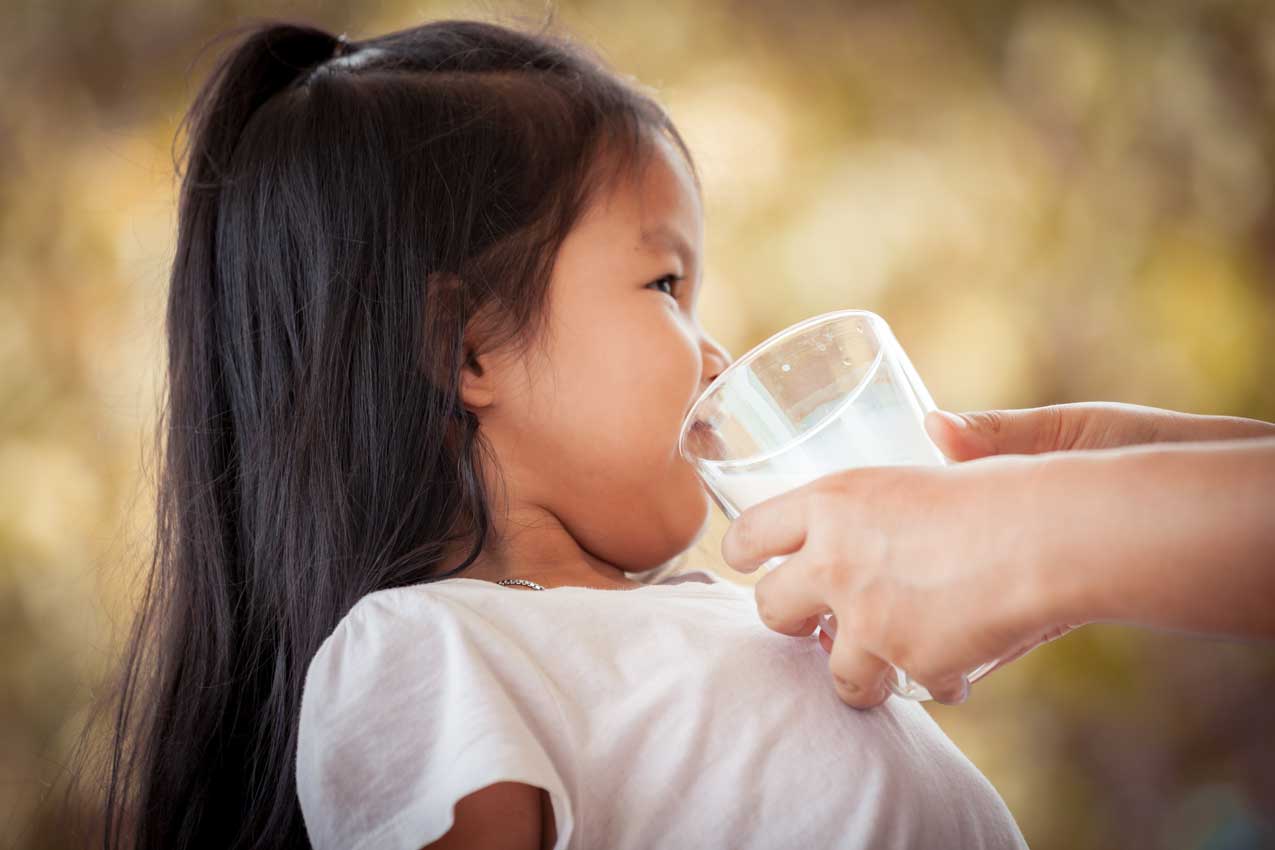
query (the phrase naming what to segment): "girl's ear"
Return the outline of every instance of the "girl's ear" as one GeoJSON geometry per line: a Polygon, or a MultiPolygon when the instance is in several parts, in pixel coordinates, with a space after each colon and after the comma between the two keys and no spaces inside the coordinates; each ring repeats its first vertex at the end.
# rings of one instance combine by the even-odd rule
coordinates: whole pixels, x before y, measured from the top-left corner
{"type": "MultiPolygon", "coordinates": [[[[496,397],[496,381],[492,371],[490,354],[478,354],[483,342],[481,317],[471,317],[465,322],[462,360],[459,375],[460,403],[471,412],[490,407],[496,397]]],[[[454,334],[455,322],[464,310],[464,281],[450,271],[432,271],[426,280],[426,291],[431,312],[447,318],[439,321],[440,328],[447,328],[454,334]]],[[[431,365],[436,371],[433,380],[439,386],[451,385],[451,376],[445,374],[449,364],[441,360],[431,365]]]]}
{"type": "MultiPolygon", "coordinates": [[[[481,317],[471,317],[464,328],[463,357],[459,372],[459,387],[462,405],[473,413],[494,403],[495,389],[495,376],[491,366],[493,362],[490,354],[479,354],[483,341],[481,317]]],[[[427,284],[429,298],[435,310],[453,315],[462,309],[464,283],[457,275],[446,272],[433,272],[428,277],[427,284]]],[[[436,382],[441,386],[449,385],[448,375],[435,375],[436,382]]]]}
{"type": "Polygon", "coordinates": [[[490,359],[488,355],[478,355],[467,338],[465,348],[465,356],[460,375],[460,392],[462,402],[467,409],[475,411],[488,407],[494,403],[495,391],[494,373],[490,366],[490,359]]]}
{"type": "MultiPolygon", "coordinates": [[[[496,376],[491,367],[494,362],[490,354],[479,354],[484,340],[481,317],[471,317],[465,324],[459,379],[460,401],[471,413],[489,407],[496,401],[496,376]]],[[[433,271],[427,278],[427,296],[431,312],[447,318],[439,321],[440,328],[448,329],[447,333],[454,333],[456,316],[463,312],[463,280],[445,271],[433,271]]],[[[443,357],[431,364],[436,386],[453,386],[453,377],[446,372],[451,370],[443,357]]]]}

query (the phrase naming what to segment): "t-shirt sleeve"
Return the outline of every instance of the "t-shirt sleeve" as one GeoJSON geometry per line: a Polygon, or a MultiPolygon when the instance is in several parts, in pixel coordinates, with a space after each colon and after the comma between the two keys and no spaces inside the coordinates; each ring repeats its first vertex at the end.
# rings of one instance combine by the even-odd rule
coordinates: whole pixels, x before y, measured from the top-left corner
{"type": "Polygon", "coordinates": [[[417,850],[444,835],[454,823],[454,805],[460,798],[496,782],[515,781],[545,789],[550,795],[557,834],[554,850],[566,850],[573,827],[569,759],[564,758],[563,714],[535,664],[523,648],[496,629],[484,628],[477,614],[452,601],[417,592],[409,597],[367,597],[356,604],[316,653],[308,666],[300,712],[296,768],[298,795],[307,831],[316,850],[417,850]]]}

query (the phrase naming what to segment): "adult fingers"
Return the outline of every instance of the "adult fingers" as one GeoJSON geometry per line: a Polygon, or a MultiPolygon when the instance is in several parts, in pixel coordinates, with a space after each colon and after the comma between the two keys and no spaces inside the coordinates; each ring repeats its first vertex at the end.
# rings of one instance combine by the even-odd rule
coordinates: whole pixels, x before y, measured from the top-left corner
{"type": "Polygon", "coordinates": [[[781,494],[744,510],[731,524],[721,542],[721,553],[724,560],[734,569],[741,572],[752,572],[769,558],[794,552],[804,545],[807,531],[806,510],[809,495],[807,487],[803,486],[781,494]]]}
{"type": "Polygon", "coordinates": [[[958,674],[937,680],[921,682],[926,688],[936,702],[949,705],[959,705],[967,700],[971,685],[964,675],[958,674]]]}
{"type": "MultiPolygon", "coordinates": [[[[877,664],[884,665],[881,671],[879,680],[882,690],[878,697],[870,699],[861,695],[860,687],[845,688],[836,681],[840,674],[834,673],[834,681],[839,697],[852,706],[863,708],[870,707],[880,703],[889,696],[888,677],[895,674],[889,664],[861,649],[852,649],[848,643],[848,638],[836,641],[821,629],[818,639],[821,647],[831,655],[838,643],[844,644],[843,650],[866,654],[869,658],[855,662],[869,669],[868,675],[873,677],[877,675],[877,664]]],[[[953,705],[961,703],[968,699],[971,683],[963,677],[954,677],[943,680],[927,688],[936,702],[953,705]]]]}
{"type": "Polygon", "coordinates": [[[812,633],[820,615],[829,609],[827,602],[822,598],[818,589],[805,577],[800,554],[762,578],[754,587],[754,595],[759,617],[768,628],[781,633],[796,636],[806,636],[812,633]]]}
{"type": "Polygon", "coordinates": [[[887,662],[868,652],[852,641],[849,632],[843,629],[833,643],[829,659],[829,669],[833,679],[835,689],[840,699],[847,704],[858,709],[868,709],[881,703],[890,695],[884,681],[892,669],[887,662]]]}
{"type": "Polygon", "coordinates": [[[1083,410],[1063,405],[1056,405],[1028,409],[978,411],[958,414],[939,410],[932,411],[925,417],[925,427],[930,437],[949,458],[959,462],[999,454],[1033,454],[1063,450],[1070,447],[1083,410]]]}

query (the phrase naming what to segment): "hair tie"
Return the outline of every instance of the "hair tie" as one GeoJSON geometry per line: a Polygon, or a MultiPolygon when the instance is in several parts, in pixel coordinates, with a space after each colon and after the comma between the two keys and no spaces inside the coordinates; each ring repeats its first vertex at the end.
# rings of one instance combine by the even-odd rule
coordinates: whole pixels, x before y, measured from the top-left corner
{"type": "Polygon", "coordinates": [[[373,46],[361,46],[350,41],[344,32],[335,37],[332,55],[315,66],[294,84],[300,86],[308,86],[316,76],[339,70],[348,71],[362,67],[384,56],[386,52],[384,48],[373,46]]]}

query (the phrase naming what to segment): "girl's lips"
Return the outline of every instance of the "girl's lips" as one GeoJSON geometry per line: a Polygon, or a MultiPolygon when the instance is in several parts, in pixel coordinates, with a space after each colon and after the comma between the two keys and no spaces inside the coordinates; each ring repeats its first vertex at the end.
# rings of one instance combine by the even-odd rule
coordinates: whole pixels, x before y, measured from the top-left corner
{"type": "Polygon", "coordinates": [[[723,459],[725,448],[724,444],[713,428],[706,421],[698,419],[692,423],[687,435],[687,448],[695,456],[709,460],[719,460],[723,459]]]}

